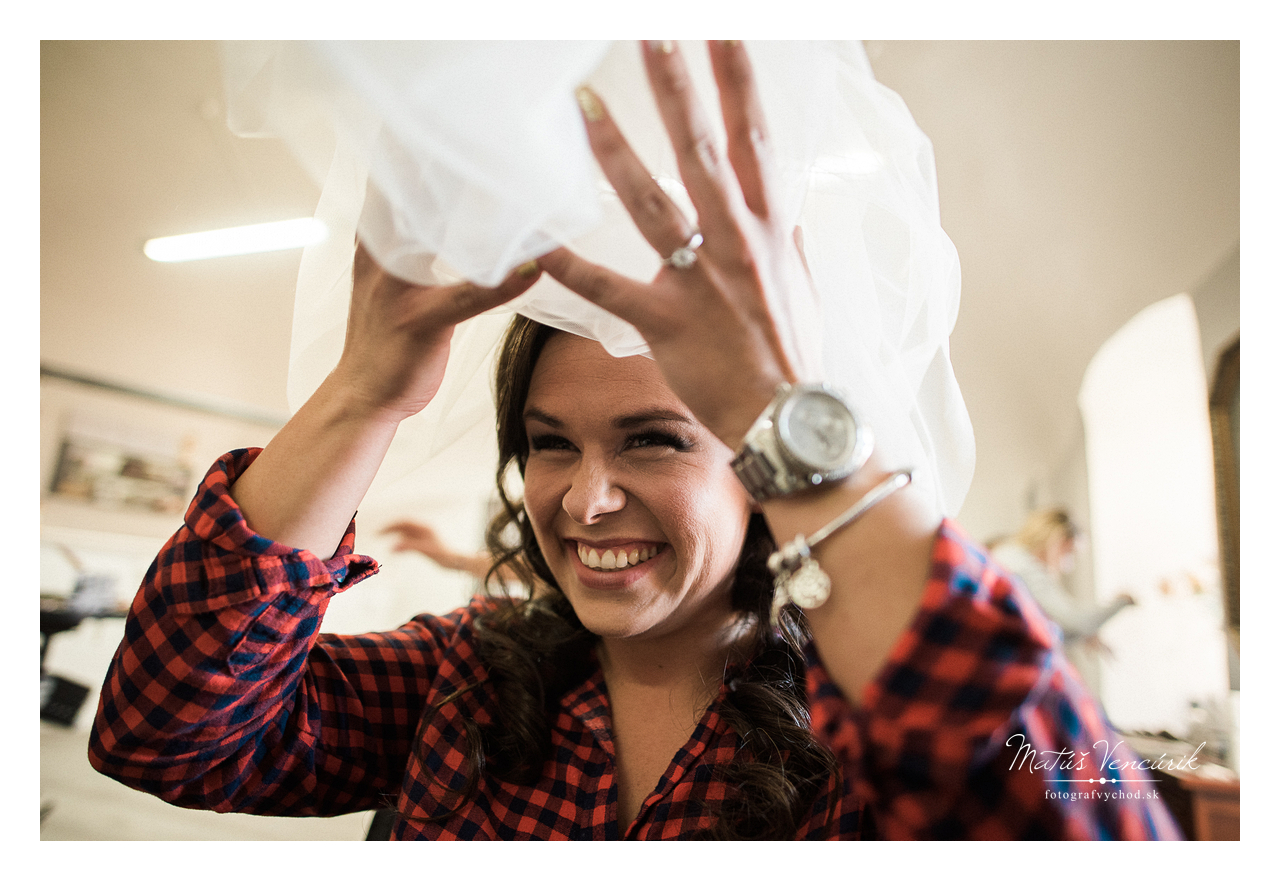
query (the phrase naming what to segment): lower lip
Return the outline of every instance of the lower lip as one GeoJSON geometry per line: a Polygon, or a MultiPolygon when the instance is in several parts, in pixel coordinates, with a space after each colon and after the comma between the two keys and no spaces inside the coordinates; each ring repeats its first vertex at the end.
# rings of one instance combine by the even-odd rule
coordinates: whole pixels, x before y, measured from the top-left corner
{"type": "Polygon", "coordinates": [[[585,565],[578,556],[576,542],[568,548],[568,555],[579,580],[586,586],[597,589],[609,590],[629,587],[646,574],[651,566],[667,552],[668,546],[663,546],[651,557],[645,561],[621,570],[601,570],[593,569],[585,565]]]}

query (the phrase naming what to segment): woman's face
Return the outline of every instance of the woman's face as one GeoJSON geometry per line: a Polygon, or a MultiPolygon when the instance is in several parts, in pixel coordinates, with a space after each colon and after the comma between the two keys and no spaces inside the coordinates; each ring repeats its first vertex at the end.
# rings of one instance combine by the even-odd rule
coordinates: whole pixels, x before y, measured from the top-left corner
{"type": "Polygon", "coordinates": [[[1058,530],[1050,538],[1046,545],[1044,560],[1048,568],[1061,574],[1069,574],[1074,568],[1076,544],[1073,536],[1064,530],[1058,530]]]}
{"type": "Polygon", "coordinates": [[[524,413],[530,451],[525,471],[525,505],[545,560],[586,628],[603,637],[621,638],[672,635],[691,627],[703,635],[724,626],[734,615],[730,606],[731,583],[746,533],[751,508],[749,497],[730,469],[731,451],[701,425],[667,386],[653,360],[641,356],[612,358],[598,343],[565,333],[555,333],[547,342],[534,369],[524,413]]]}

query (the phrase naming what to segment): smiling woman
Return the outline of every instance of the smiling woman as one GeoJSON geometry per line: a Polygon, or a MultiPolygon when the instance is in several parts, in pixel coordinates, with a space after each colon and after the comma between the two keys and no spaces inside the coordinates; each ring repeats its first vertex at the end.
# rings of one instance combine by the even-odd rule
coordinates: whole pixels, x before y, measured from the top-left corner
{"type": "Polygon", "coordinates": [[[1014,766],[1011,738],[1038,751],[1085,750],[1110,730],[1065,659],[1053,629],[1019,586],[937,511],[942,483],[906,485],[854,411],[792,357],[809,349],[777,313],[802,307],[813,288],[800,235],[777,207],[780,189],[751,63],[739,42],[708,45],[728,144],[721,150],[691,89],[683,53],[671,43],[644,44],[640,55],[697,221],[685,216],[631,149],[597,94],[578,90],[587,136],[600,167],[662,265],[643,283],[559,246],[490,285],[406,281],[357,245],[344,349],[335,369],[265,449],[228,452],[208,473],[182,527],[148,573],[104,687],[89,752],[95,768],[184,807],[326,816],[393,803],[390,837],[431,839],[906,838],[1177,837],[1145,779],[1101,781],[1106,769],[1084,760],[1076,780],[1014,766]],[[374,573],[376,563],[354,553],[354,516],[399,427],[439,394],[457,324],[527,292],[543,274],[632,326],[653,356],[618,356],[596,341],[517,317],[501,345],[496,380],[502,512],[489,531],[496,566],[522,575],[521,597],[489,593],[446,615],[421,615],[395,631],[348,636],[319,632],[330,598],[374,573]],[[798,433],[841,455],[814,460],[777,425],[799,397],[822,394],[828,404],[798,433]],[[795,578],[819,570],[830,594],[796,608],[795,578]],[[520,496],[507,489],[513,466],[524,480],[520,496]]]}
{"type": "MultiPolygon", "coordinates": [[[[654,361],[641,356],[613,359],[598,343],[517,319],[509,338],[529,343],[507,347],[499,371],[531,374],[514,365],[540,348],[527,391],[515,386],[499,418],[505,429],[503,447],[520,466],[525,481],[523,513],[507,499],[507,509],[529,530],[547,582],[564,595],[581,625],[601,638],[594,649],[608,682],[618,748],[620,817],[633,817],[720,690],[723,670],[753,656],[766,618],[734,604],[733,588],[751,515],[751,500],[728,466],[733,452],[698,422],[664,382],[654,361]]],[[[792,724],[789,738],[808,733],[792,724]]],[[[504,535],[504,521],[491,534],[504,535]]]]}

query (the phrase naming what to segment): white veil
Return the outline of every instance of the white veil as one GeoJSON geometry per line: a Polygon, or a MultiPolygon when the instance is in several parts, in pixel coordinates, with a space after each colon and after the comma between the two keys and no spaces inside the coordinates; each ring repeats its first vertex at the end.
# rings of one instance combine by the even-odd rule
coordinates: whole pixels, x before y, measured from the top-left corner
{"type": "MultiPolygon", "coordinates": [[[[227,43],[224,52],[230,126],[240,134],[282,137],[324,189],[315,214],[331,229],[327,241],[306,249],[299,274],[289,378],[289,402],[296,410],[337,363],[343,339],[355,235],[390,272],[419,283],[463,277],[492,286],[515,267],[563,243],[588,258],[638,278],[651,278],[660,264],[606,184],[589,151],[573,92],[584,81],[597,91],[650,171],[692,216],[634,44],[579,41],[379,43],[227,43]]],[[[888,467],[915,466],[917,482],[932,491],[938,513],[955,516],[967,492],[975,463],[972,428],[950,364],[948,341],[957,314],[960,286],[958,257],[940,225],[932,147],[898,96],[875,81],[860,43],[746,42],[785,185],[783,210],[800,225],[819,300],[773,304],[794,349],[819,359],[827,380],[846,389],[872,426],[888,467]]],[[[495,345],[512,311],[599,341],[616,356],[648,352],[636,330],[545,277],[505,309],[476,318],[458,328],[442,390],[428,408],[402,425],[378,482],[414,480],[431,473],[430,459],[456,441],[494,430],[489,370],[495,345]]],[[[717,119],[717,96],[704,47],[681,44],[708,116],[717,119]]]]}

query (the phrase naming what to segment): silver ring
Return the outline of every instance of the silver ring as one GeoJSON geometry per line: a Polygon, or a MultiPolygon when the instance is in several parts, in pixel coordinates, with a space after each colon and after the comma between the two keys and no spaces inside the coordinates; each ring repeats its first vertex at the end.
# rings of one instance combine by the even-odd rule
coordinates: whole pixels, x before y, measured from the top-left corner
{"type": "Polygon", "coordinates": [[[679,270],[689,269],[697,262],[697,248],[703,244],[703,237],[700,232],[695,230],[687,242],[662,261],[664,265],[679,270]]]}

